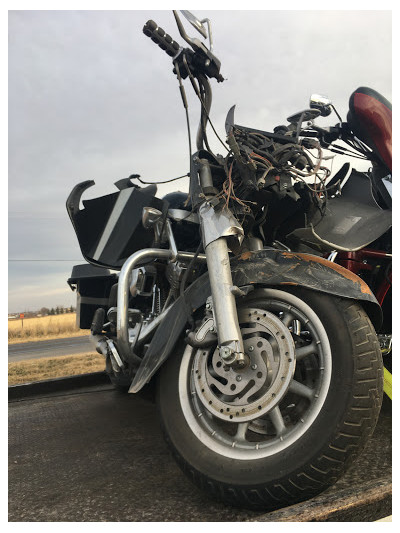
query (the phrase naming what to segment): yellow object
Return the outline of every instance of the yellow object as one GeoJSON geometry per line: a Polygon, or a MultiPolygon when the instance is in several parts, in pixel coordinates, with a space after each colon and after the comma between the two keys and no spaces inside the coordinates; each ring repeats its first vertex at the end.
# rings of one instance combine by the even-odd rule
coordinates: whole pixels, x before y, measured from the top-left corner
{"type": "Polygon", "coordinates": [[[379,520],[375,521],[376,522],[392,522],[392,515],[391,515],[389,516],[388,516],[379,520]]]}
{"type": "Polygon", "coordinates": [[[392,398],[392,375],[384,366],[384,391],[391,400],[392,398]]]}

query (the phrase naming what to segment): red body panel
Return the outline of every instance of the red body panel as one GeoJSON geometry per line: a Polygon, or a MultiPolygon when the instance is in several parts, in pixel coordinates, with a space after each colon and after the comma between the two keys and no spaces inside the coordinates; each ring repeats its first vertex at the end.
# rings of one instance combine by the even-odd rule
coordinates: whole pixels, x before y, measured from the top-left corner
{"type": "Polygon", "coordinates": [[[354,111],[364,130],[375,146],[378,151],[381,158],[389,169],[392,170],[392,111],[381,102],[370,95],[357,92],[354,95],[354,111]]]}
{"type": "MultiPolygon", "coordinates": [[[[340,252],[337,257],[336,262],[357,275],[361,272],[371,270],[372,266],[367,263],[368,258],[372,259],[391,260],[391,255],[383,251],[365,248],[355,252],[340,252]]],[[[386,295],[391,286],[392,279],[391,272],[390,272],[387,279],[384,279],[374,291],[379,304],[382,305],[386,295]]]]}

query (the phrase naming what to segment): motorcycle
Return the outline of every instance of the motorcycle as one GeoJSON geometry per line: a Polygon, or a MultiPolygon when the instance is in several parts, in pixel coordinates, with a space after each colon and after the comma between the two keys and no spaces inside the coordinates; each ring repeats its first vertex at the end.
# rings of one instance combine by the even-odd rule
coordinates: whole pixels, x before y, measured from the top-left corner
{"type": "Polygon", "coordinates": [[[374,90],[363,87],[353,93],[346,123],[328,99],[314,94],[307,109],[288,117],[288,123],[269,132],[235,124],[233,107],[226,118],[226,144],[218,135],[210,119],[212,93],[210,79],[224,82],[219,59],[214,55],[210,20],[199,20],[187,10],[181,13],[204,39],[189,36],[177,11],[173,12],[180,35],[190,47],[182,48],[152,20],[147,22],[142,31],[171,57],[187,118],[190,152],[189,195],[177,192],[156,198],[157,187],[134,174],[115,183],[117,192],[80,202],[82,195],[95,181],[84,181],[73,188],[66,205],[87,265],[75,265],[68,283],[77,293],[77,323],[81,329],[91,329],[91,338],[98,352],[104,354],[107,373],[116,387],[134,394],[155,383],[157,403],[165,437],[179,465],[192,481],[212,496],[234,506],[270,510],[310,498],[333,484],[361,451],[375,428],[383,397],[382,353],[391,356],[391,104],[374,90]],[[187,100],[183,81],[188,79],[202,108],[196,141],[196,152],[192,154],[187,100]],[[369,172],[354,171],[347,161],[333,177],[327,163],[334,153],[371,161],[369,172]],[[206,136],[209,123],[227,151],[226,157],[212,152],[206,136]],[[340,122],[329,129],[316,126],[316,118],[335,112],[340,122]]]}

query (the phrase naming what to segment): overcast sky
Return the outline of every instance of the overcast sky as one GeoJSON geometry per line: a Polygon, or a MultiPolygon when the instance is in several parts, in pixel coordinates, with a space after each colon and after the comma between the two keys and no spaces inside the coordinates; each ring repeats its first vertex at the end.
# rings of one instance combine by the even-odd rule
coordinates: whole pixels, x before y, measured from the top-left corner
{"type": "MultiPolygon", "coordinates": [[[[185,116],[170,58],[141,32],[147,19],[153,19],[183,45],[171,11],[9,11],[9,312],[75,304],[75,296],[66,283],[74,263],[84,262],[65,208],[65,200],[75,183],[93,178],[97,184],[85,194],[86,198],[114,192],[114,181],[137,173],[147,180],[164,180],[187,173],[189,166],[185,116]]],[[[307,107],[310,93],[321,93],[329,96],[342,116],[346,116],[349,96],[358,86],[367,85],[392,100],[391,45],[391,11],[193,11],[201,18],[209,16],[213,23],[214,51],[222,63],[221,71],[226,81],[220,85],[213,79],[213,104],[211,118],[223,137],[226,112],[236,103],[236,123],[266,130],[284,122],[288,116],[307,107]]],[[[197,128],[198,103],[190,97],[191,120],[193,137],[197,128]]],[[[159,187],[159,196],[176,189],[187,190],[186,179],[171,185],[159,187]]],[[[223,148],[213,141],[214,150],[223,153],[223,148]]],[[[335,118],[329,117],[320,124],[335,123],[335,118]]]]}

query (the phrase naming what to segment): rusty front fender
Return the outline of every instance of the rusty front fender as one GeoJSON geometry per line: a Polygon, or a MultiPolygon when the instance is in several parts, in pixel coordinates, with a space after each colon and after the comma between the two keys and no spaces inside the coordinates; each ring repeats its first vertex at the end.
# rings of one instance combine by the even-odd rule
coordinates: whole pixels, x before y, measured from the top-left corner
{"type": "Polygon", "coordinates": [[[232,260],[231,264],[233,283],[237,286],[251,285],[274,286],[298,286],[344,298],[357,300],[364,308],[376,329],[380,326],[382,319],[381,309],[375,297],[366,283],[358,276],[344,268],[323,258],[309,254],[282,251],[271,249],[265,249],[254,252],[247,252],[232,260]]]}
{"type": "MultiPolygon", "coordinates": [[[[375,328],[379,328],[382,318],[381,309],[376,299],[364,281],[354,274],[340,266],[319,257],[307,254],[286,252],[270,249],[265,249],[259,251],[246,253],[231,260],[232,279],[235,286],[242,287],[250,285],[269,287],[297,286],[357,301],[363,306],[375,328]]],[[[184,295],[179,297],[170,307],[154,335],[128,392],[138,392],[151,378],[169,356],[185,328],[188,316],[205,304],[207,298],[211,293],[209,278],[207,271],[189,286],[184,295]]]]}

